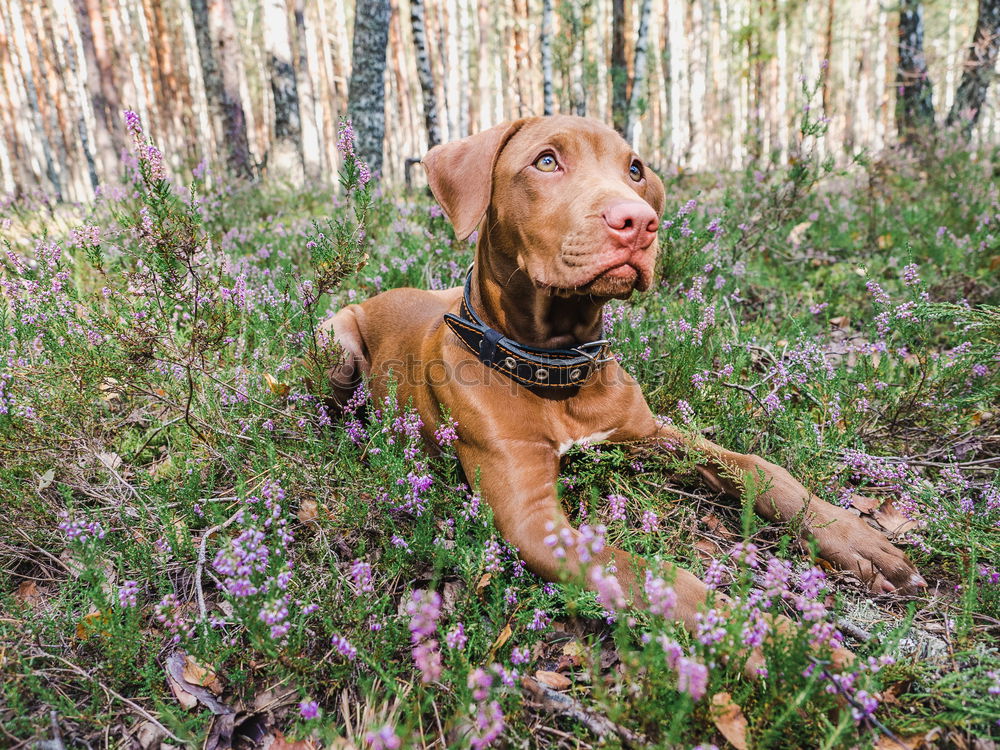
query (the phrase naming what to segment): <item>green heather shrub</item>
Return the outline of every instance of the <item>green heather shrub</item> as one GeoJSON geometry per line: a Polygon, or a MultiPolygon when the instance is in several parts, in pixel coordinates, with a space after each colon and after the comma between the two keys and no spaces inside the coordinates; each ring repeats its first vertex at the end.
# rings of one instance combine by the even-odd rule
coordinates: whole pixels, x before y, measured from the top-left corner
{"type": "Polygon", "coordinates": [[[906,529],[898,538],[932,585],[926,596],[872,598],[852,576],[831,570],[796,542],[796,524],[768,526],[752,514],[752,487],[740,505],[726,504],[697,483],[692,461],[665,457],[640,445],[575,448],[558,487],[587,552],[610,542],[649,559],[649,612],[628,609],[610,579],[597,580],[599,594],[536,579],[494,530],[490,512],[453,457],[454,423],[439,430],[435,452],[421,444],[419,416],[392,397],[379,403],[362,386],[342,414],[328,412],[322,375],[336,353],[316,330],[325,315],[343,305],[400,285],[442,289],[462,283],[475,243],[455,240],[441,210],[424,196],[384,193],[354,154],[350,125],[341,127],[341,186],[300,192],[233,183],[205,173],[183,188],[164,173],[161,156],[128,112],[135,149],[121,185],[109,186],[72,231],[47,231],[48,210],[23,201],[0,204],[0,494],[5,512],[0,520],[0,745],[52,737],[53,721],[67,746],[126,745],[131,731],[177,745],[217,747],[225,726],[245,738],[264,733],[383,749],[441,740],[449,747],[597,744],[706,748],[742,733],[752,748],[868,748],[880,737],[917,735],[937,727],[945,741],[1000,735],[1000,571],[1000,283],[1000,186],[992,176],[997,156],[941,146],[923,162],[904,155],[857,159],[849,173],[820,160],[813,145],[823,126],[807,120],[792,165],[754,165],[744,174],[695,185],[688,176],[669,182],[658,289],[606,307],[605,329],[622,364],[639,380],[653,409],[685,429],[784,465],[820,496],[906,529]],[[674,622],[671,582],[656,573],[665,561],[688,567],[737,603],[725,612],[711,601],[693,635],[674,622]],[[767,636],[777,613],[800,623],[789,632],[767,636]],[[745,659],[758,644],[766,660],[751,680],[745,659]],[[834,658],[841,644],[857,652],[852,665],[834,658]]]}

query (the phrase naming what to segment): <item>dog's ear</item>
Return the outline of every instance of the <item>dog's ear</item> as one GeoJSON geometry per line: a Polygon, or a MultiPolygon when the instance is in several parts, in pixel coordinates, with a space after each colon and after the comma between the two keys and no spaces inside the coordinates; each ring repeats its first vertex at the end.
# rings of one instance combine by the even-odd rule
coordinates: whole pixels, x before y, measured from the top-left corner
{"type": "Polygon", "coordinates": [[[466,239],[474,231],[485,214],[491,199],[493,172],[499,154],[505,144],[521,125],[519,121],[512,123],[504,123],[463,139],[434,147],[425,155],[421,162],[426,171],[430,188],[453,225],[456,236],[460,239],[466,239]]]}

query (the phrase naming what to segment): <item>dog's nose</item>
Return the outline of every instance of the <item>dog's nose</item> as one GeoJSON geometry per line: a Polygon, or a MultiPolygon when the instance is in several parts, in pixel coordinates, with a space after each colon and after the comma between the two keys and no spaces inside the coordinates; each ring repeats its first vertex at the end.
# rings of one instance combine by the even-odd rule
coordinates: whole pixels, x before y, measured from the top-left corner
{"type": "Polygon", "coordinates": [[[602,214],[608,228],[609,233],[623,244],[630,247],[646,247],[651,243],[658,228],[658,217],[654,210],[647,203],[639,201],[622,201],[608,206],[602,214]]]}

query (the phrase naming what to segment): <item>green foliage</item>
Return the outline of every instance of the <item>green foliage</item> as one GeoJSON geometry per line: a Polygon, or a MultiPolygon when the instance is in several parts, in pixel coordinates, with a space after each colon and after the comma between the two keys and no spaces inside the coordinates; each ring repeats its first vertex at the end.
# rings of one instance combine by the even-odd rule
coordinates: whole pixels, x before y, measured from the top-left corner
{"type": "MultiPolygon", "coordinates": [[[[917,164],[860,161],[850,174],[833,170],[812,145],[823,125],[806,120],[794,163],[735,175],[725,188],[692,195],[686,184],[670,183],[657,290],[607,309],[605,325],[621,363],[640,381],[653,408],[681,427],[786,466],[825,499],[845,503],[855,491],[887,500],[920,523],[902,541],[938,592],[910,603],[869,598],[849,577],[829,573],[821,619],[767,641],[765,679],[743,676],[753,607],[739,605],[713,638],[695,638],[660,614],[621,611],[611,622],[595,595],[573,586],[544,586],[498,537],[488,509],[462,481],[444,435],[438,457],[426,453],[408,405],[357,398],[343,417],[328,412],[321,389],[324,369],[340,355],[316,330],[330,310],[398,285],[445,288],[461,283],[472,246],[454,239],[440,210],[423,200],[381,195],[349,157],[340,191],[299,194],[242,186],[176,186],[162,176],[144,138],[125,190],[109,192],[71,236],[19,236],[28,209],[16,209],[0,278],[0,489],[6,512],[0,522],[0,666],[0,727],[11,743],[45,733],[56,710],[65,736],[79,742],[134,726],[138,716],[108,690],[138,702],[182,742],[202,743],[210,721],[207,709],[183,710],[166,685],[164,657],[178,649],[219,675],[226,703],[245,702],[279,682],[294,694],[273,716],[289,736],[348,737],[358,745],[386,724],[407,743],[443,734],[454,747],[487,733],[494,700],[513,744],[545,721],[570,743],[597,741],[585,724],[528,703],[512,671],[558,670],[570,676],[573,700],[659,747],[721,742],[711,696],[726,692],[743,710],[752,747],[855,747],[874,741],[876,726],[837,696],[829,644],[813,647],[812,625],[833,620],[873,635],[850,643],[864,665],[850,690],[890,696],[874,715],[888,730],[908,735],[939,727],[977,737],[997,732],[995,622],[1000,616],[1000,486],[997,479],[1000,328],[996,279],[999,189],[982,175],[992,160],[947,151],[932,174],[917,164]],[[666,657],[674,644],[694,664],[708,666],[705,697],[693,698],[666,657]],[[430,590],[441,597],[430,635],[415,634],[413,592],[430,590]],[[299,700],[318,703],[317,719],[299,713],[299,700]],[[350,726],[339,711],[343,701],[359,708],[350,726]],[[441,658],[435,680],[422,682],[428,663],[441,658]]],[[[809,577],[809,553],[793,546],[794,528],[767,526],[751,513],[753,486],[737,508],[700,489],[692,459],[667,459],[635,445],[575,450],[561,475],[560,494],[575,523],[606,527],[607,541],[647,557],[668,582],[671,563],[720,580],[719,588],[740,603],[761,597],[763,571],[728,557],[735,542],[751,543],[809,577]]],[[[803,618],[797,598],[775,601],[773,612],[803,618]]]]}

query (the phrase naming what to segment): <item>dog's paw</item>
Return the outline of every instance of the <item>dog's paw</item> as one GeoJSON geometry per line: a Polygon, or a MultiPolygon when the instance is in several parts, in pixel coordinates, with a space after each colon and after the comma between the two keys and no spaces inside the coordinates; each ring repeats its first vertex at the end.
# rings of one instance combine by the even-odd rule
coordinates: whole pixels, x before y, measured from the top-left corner
{"type": "Polygon", "coordinates": [[[831,506],[828,519],[824,519],[813,528],[812,533],[818,542],[821,556],[839,568],[853,573],[870,587],[873,593],[913,593],[927,587],[927,583],[904,553],[896,547],[881,533],[856,516],[845,510],[831,506]]]}

